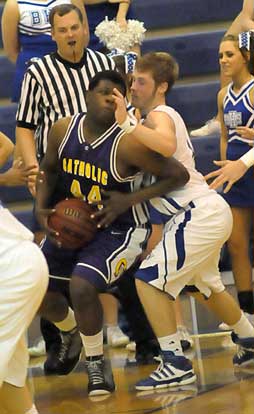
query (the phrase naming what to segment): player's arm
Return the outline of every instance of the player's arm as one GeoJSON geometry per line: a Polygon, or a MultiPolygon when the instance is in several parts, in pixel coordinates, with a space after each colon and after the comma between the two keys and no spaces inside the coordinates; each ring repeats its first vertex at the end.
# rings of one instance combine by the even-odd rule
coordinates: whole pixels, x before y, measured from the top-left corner
{"type": "Polygon", "coordinates": [[[121,128],[127,133],[132,135],[136,140],[150,149],[166,157],[172,156],[176,150],[177,144],[175,132],[175,126],[173,121],[165,112],[154,111],[150,112],[146,120],[147,126],[133,122],[133,124],[127,113],[125,100],[121,93],[115,88],[113,95],[117,108],[115,112],[115,118],[121,128]]]}
{"type": "Polygon", "coordinates": [[[85,46],[86,48],[89,43],[90,39],[90,33],[88,20],[86,11],[85,7],[86,1],[84,0],[71,0],[72,4],[79,8],[82,14],[83,18],[83,23],[85,31],[86,43],[85,41],[85,46]]]}
{"type": "Polygon", "coordinates": [[[40,165],[40,169],[36,185],[36,196],[35,211],[39,222],[48,234],[55,236],[56,234],[49,229],[48,224],[48,216],[53,213],[50,203],[55,190],[59,174],[59,170],[58,149],[64,136],[69,124],[70,118],[62,118],[55,123],[52,127],[49,134],[48,143],[46,153],[40,165]]]}
{"type": "Polygon", "coordinates": [[[223,101],[226,94],[226,89],[228,88],[224,88],[219,91],[217,99],[218,109],[218,115],[221,126],[221,130],[220,147],[220,152],[221,160],[225,160],[226,158],[226,152],[227,148],[228,136],[227,129],[224,122],[223,102],[223,101]]]}
{"type": "Polygon", "coordinates": [[[147,148],[135,141],[131,141],[127,135],[119,142],[118,151],[117,169],[121,176],[128,176],[138,171],[144,171],[156,176],[157,180],[154,184],[131,193],[107,192],[102,192],[104,199],[96,204],[102,204],[104,208],[92,216],[100,221],[98,227],[109,226],[118,216],[134,205],[150,199],[167,193],[185,185],[189,179],[189,174],[185,167],[174,158],[165,158],[156,153],[149,150],[147,148]]]}
{"type": "Polygon", "coordinates": [[[10,139],[4,134],[1,131],[0,134],[0,167],[2,167],[13,153],[14,149],[14,145],[10,139]]]}
{"type": "Polygon", "coordinates": [[[16,0],[8,0],[5,4],[1,22],[2,30],[2,36],[3,40],[4,50],[7,56],[12,63],[16,63],[17,58],[20,50],[19,38],[18,34],[19,12],[18,5],[16,0]]]}

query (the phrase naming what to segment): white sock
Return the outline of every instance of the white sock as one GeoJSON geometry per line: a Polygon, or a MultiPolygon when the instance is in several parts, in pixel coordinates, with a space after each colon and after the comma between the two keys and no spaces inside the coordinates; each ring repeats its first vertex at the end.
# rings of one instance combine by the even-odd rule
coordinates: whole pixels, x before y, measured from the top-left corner
{"type": "Polygon", "coordinates": [[[73,330],[77,325],[74,314],[74,312],[69,306],[68,311],[68,313],[66,317],[63,321],[54,323],[56,327],[63,331],[67,332],[73,330]]]}
{"type": "Polygon", "coordinates": [[[81,333],[80,334],[85,351],[86,357],[89,357],[103,355],[103,329],[96,334],[97,335],[87,336],[81,333]]]}
{"type": "Polygon", "coordinates": [[[39,414],[34,404],[33,405],[25,414],[39,414]]]}
{"type": "Polygon", "coordinates": [[[242,312],[241,318],[239,320],[236,324],[230,326],[230,327],[240,338],[253,337],[254,337],[254,328],[248,320],[244,313],[242,312]]]}
{"type": "Polygon", "coordinates": [[[179,335],[177,332],[173,334],[163,337],[158,338],[158,340],[160,347],[162,351],[170,351],[174,353],[174,355],[179,356],[183,356],[183,353],[180,341],[179,335]]]}

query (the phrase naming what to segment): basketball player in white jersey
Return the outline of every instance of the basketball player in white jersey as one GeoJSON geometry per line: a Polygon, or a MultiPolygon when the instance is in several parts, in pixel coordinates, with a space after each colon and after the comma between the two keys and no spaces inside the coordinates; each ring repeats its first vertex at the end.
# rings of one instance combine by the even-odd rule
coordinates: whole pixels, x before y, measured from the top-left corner
{"type": "MultiPolygon", "coordinates": [[[[174,109],[166,105],[166,94],[174,84],[178,73],[178,65],[168,53],[149,53],[138,59],[136,64],[131,92],[133,105],[139,108],[146,120],[143,125],[134,123],[127,115],[123,98],[118,91],[114,90],[115,101],[117,105],[115,116],[121,128],[130,134],[130,139],[136,139],[151,149],[167,157],[175,156],[188,170],[191,179],[185,186],[162,197],[150,201],[154,207],[168,218],[162,240],[144,261],[136,275],[136,282],[139,295],[149,320],[158,339],[162,353],[162,362],[156,371],[136,385],[136,390],[146,390],[192,383],[196,378],[191,362],[184,357],[177,332],[172,302],[186,285],[198,300],[212,310],[220,320],[226,321],[233,331],[233,339],[241,348],[241,352],[235,355],[233,360],[234,364],[239,366],[254,360],[254,329],[231,296],[227,293],[221,280],[218,265],[221,247],[230,235],[232,227],[232,218],[229,206],[214,190],[210,190],[203,177],[195,168],[192,146],[182,118],[174,109]]],[[[113,197],[109,196],[105,202],[106,210],[97,213],[104,225],[110,223],[110,211],[124,212],[125,197],[113,197]],[[118,201],[113,204],[113,198],[118,201]]]]}
{"type": "MultiPolygon", "coordinates": [[[[26,386],[26,379],[28,363],[28,353],[26,344],[25,333],[38,308],[47,289],[48,273],[46,262],[39,248],[32,241],[34,235],[26,228],[2,205],[0,200],[0,322],[0,414],[39,414],[33,403],[29,392],[26,386]]],[[[28,179],[34,166],[26,169],[18,166],[14,166],[0,175],[0,185],[17,185],[24,184],[28,179]]],[[[2,154],[6,154],[12,146],[7,138],[0,132],[0,166],[4,165],[1,161],[6,161],[6,157],[2,157],[2,154]]]]}

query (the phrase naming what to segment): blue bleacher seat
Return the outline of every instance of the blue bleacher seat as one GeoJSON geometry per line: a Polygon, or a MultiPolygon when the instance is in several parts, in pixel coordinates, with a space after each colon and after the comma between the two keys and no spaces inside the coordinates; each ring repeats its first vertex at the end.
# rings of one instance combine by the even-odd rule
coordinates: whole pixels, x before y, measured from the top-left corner
{"type": "Polygon", "coordinates": [[[207,136],[205,137],[192,138],[191,141],[193,145],[195,154],[195,161],[197,170],[204,175],[218,168],[217,166],[213,164],[213,160],[220,160],[220,136],[207,136]]]}
{"type": "Polygon", "coordinates": [[[192,25],[200,23],[223,21],[232,21],[241,10],[242,3],[237,0],[133,0],[132,4],[136,18],[139,20],[144,21],[147,29],[160,29],[174,27],[184,25],[192,25]]]}
{"type": "Polygon", "coordinates": [[[203,83],[193,83],[181,85],[177,85],[173,87],[172,91],[168,94],[167,99],[167,104],[171,106],[179,112],[183,118],[187,126],[191,126],[200,125],[209,119],[216,113],[217,109],[216,97],[219,90],[219,82],[215,81],[203,83]]]}
{"type": "Polygon", "coordinates": [[[0,106],[0,131],[1,131],[7,135],[14,143],[15,141],[15,136],[16,118],[17,104],[10,104],[12,105],[0,106]]]}
{"type": "Polygon", "coordinates": [[[12,84],[14,73],[15,66],[8,60],[6,56],[0,56],[0,99],[4,98],[8,98],[11,96],[12,90],[12,84]]]}
{"type": "Polygon", "coordinates": [[[32,208],[31,210],[21,211],[17,211],[13,212],[14,216],[23,224],[31,230],[32,230],[33,226],[33,217],[32,208]]]}
{"type": "Polygon", "coordinates": [[[216,73],[219,71],[218,56],[218,50],[220,41],[226,31],[220,30],[209,32],[199,32],[189,33],[178,36],[174,36],[158,37],[145,40],[142,46],[142,54],[151,51],[160,51],[167,52],[173,55],[179,64],[180,70],[180,77],[216,73]]]}

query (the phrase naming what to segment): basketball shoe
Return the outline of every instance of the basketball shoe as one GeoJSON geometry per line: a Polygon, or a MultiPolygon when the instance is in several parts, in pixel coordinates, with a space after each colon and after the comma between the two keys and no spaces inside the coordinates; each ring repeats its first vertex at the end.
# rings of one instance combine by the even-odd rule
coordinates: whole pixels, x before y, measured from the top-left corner
{"type": "Polygon", "coordinates": [[[86,363],[86,367],[88,375],[88,393],[89,397],[93,396],[110,394],[115,390],[115,386],[112,372],[111,368],[110,363],[107,364],[103,356],[97,356],[93,357],[87,357],[86,363]]]}
{"type": "Polygon", "coordinates": [[[245,338],[239,338],[238,335],[233,332],[231,333],[232,341],[239,346],[236,354],[234,355],[233,360],[233,364],[240,367],[241,366],[245,366],[254,363],[254,339],[253,337],[245,338]]]}
{"type": "Polygon", "coordinates": [[[145,379],[138,382],[135,386],[136,390],[149,390],[159,388],[173,387],[177,386],[186,385],[192,383],[196,381],[196,376],[193,370],[192,364],[190,360],[183,356],[175,356],[172,352],[168,351],[162,353],[162,360],[159,366],[155,371],[151,373],[149,377],[145,379]]]}
{"type": "Polygon", "coordinates": [[[129,337],[123,333],[119,326],[108,326],[107,329],[107,342],[109,346],[114,347],[122,347],[127,345],[130,341],[129,337]]]}
{"type": "Polygon", "coordinates": [[[61,331],[61,335],[62,343],[55,348],[53,347],[48,353],[48,355],[44,365],[44,371],[46,375],[66,375],[70,373],[76,366],[79,361],[82,348],[82,344],[79,332],[77,328],[75,328],[68,332],[61,331]]]}
{"type": "Polygon", "coordinates": [[[41,336],[36,343],[31,347],[28,348],[29,356],[32,357],[37,357],[46,355],[46,348],[44,339],[41,336]]]}
{"type": "Polygon", "coordinates": [[[213,118],[209,120],[203,126],[197,129],[191,131],[190,135],[193,137],[200,137],[207,136],[215,134],[220,134],[221,130],[220,122],[215,118],[213,118]]]}
{"type": "Polygon", "coordinates": [[[193,340],[190,335],[186,327],[187,326],[182,325],[178,325],[177,327],[177,331],[179,335],[180,341],[183,351],[187,351],[189,349],[193,346],[193,340]]]}

